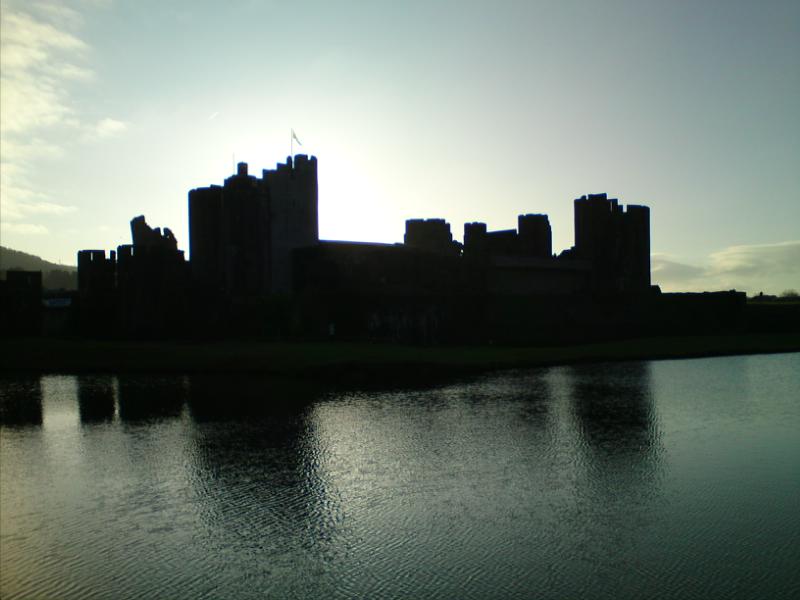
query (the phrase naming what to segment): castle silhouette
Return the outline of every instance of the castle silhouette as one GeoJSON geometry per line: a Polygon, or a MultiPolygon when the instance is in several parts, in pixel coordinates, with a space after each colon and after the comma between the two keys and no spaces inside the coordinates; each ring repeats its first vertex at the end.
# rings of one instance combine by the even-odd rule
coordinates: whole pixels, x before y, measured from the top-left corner
{"type": "MultiPolygon", "coordinates": [[[[449,223],[442,219],[408,219],[403,243],[388,244],[319,240],[317,158],[299,154],[255,177],[242,162],[224,184],[192,189],[188,195],[190,261],[186,261],[171,230],[148,227],[142,215],[131,220],[132,244],[119,246],[116,251],[82,250],[78,253],[80,321],[83,334],[143,337],[218,337],[235,336],[370,339],[418,342],[563,342],[646,333],[669,325],[656,317],[660,309],[672,307],[674,321],[680,318],[675,297],[669,303],[650,280],[650,219],[648,206],[622,205],[605,194],[590,194],[574,200],[575,244],[557,256],[553,255],[549,218],[542,214],[519,214],[517,230],[488,231],[485,223],[465,223],[463,244],[453,239],[449,223]]],[[[716,296],[704,312],[724,314],[740,301],[716,296]]]]}

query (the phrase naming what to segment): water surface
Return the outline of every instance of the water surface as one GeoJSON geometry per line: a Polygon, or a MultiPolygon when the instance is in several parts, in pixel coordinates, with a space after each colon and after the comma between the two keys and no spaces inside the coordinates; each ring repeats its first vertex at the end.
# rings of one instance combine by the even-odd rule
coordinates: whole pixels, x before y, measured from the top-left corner
{"type": "Polygon", "coordinates": [[[277,386],[253,378],[80,376],[10,377],[0,380],[0,595],[4,598],[264,597],[599,598],[788,598],[800,595],[800,404],[800,354],[788,354],[548,368],[499,374],[434,389],[328,394],[277,386]]]}

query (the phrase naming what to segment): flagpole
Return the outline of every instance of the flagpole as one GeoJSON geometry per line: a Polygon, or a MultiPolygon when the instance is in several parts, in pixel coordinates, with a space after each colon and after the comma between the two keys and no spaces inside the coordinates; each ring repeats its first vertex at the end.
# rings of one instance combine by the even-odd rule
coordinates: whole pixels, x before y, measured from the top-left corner
{"type": "Polygon", "coordinates": [[[293,145],[294,137],[293,130],[290,129],[290,158],[291,156],[293,161],[293,145]]]}

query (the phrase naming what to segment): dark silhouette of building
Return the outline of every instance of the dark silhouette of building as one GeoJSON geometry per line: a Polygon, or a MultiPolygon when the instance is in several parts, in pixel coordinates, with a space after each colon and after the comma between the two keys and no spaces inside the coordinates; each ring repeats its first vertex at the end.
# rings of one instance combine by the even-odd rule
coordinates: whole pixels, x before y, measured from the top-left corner
{"type": "Polygon", "coordinates": [[[406,221],[406,231],[404,237],[404,244],[409,247],[439,254],[458,256],[461,252],[461,245],[454,241],[449,224],[443,219],[412,219],[406,221]]]}
{"type": "Polygon", "coordinates": [[[548,258],[552,256],[552,239],[550,223],[547,215],[539,214],[528,214],[518,216],[518,235],[521,254],[541,258],[548,258]]]}
{"type": "Polygon", "coordinates": [[[163,337],[183,333],[190,278],[183,251],[177,249],[177,241],[170,229],[150,228],[142,215],[131,220],[132,244],[119,246],[106,257],[104,250],[83,250],[78,252],[78,295],[81,327],[84,332],[94,335],[122,334],[129,336],[163,337]]]}
{"type": "Polygon", "coordinates": [[[236,174],[225,180],[224,185],[193,189],[189,193],[189,220],[191,267],[194,278],[205,290],[235,298],[291,293],[292,273],[291,253],[294,249],[318,243],[318,217],[317,158],[299,155],[272,170],[263,170],[261,179],[248,174],[247,163],[239,163],[236,174]]]}
{"type": "Polygon", "coordinates": [[[616,199],[608,199],[606,194],[591,194],[575,200],[575,236],[574,257],[591,261],[594,287],[605,290],[620,291],[643,289],[650,286],[650,256],[649,207],[629,205],[625,211],[616,199]]]}
{"type": "Polygon", "coordinates": [[[464,225],[464,255],[473,257],[490,256],[523,256],[539,258],[552,258],[552,244],[550,223],[547,215],[537,214],[518,215],[518,229],[489,232],[485,223],[468,223],[464,225]]]}
{"type": "Polygon", "coordinates": [[[27,336],[40,334],[42,324],[42,271],[8,270],[5,280],[0,280],[0,332],[4,335],[22,335],[27,336]]]}
{"type": "MultiPolygon", "coordinates": [[[[517,230],[489,231],[485,223],[465,223],[463,245],[453,238],[450,224],[442,219],[408,219],[403,243],[383,244],[318,240],[317,158],[298,155],[255,177],[244,162],[222,183],[189,191],[190,264],[186,262],[170,230],[151,229],[140,216],[131,221],[133,244],[120,247],[107,258],[101,249],[79,252],[79,297],[85,331],[93,333],[111,329],[122,335],[285,336],[363,338],[425,342],[505,342],[514,343],[561,342],[658,332],[680,321],[693,302],[684,298],[665,299],[650,283],[649,209],[644,206],[624,206],[600,193],[575,199],[575,246],[554,256],[551,229],[547,214],[519,214],[517,230]]],[[[739,296],[698,299],[704,310],[725,304],[724,322],[735,320],[739,296]]]]}
{"type": "Polygon", "coordinates": [[[107,258],[104,250],[80,250],[77,257],[78,267],[78,294],[79,328],[84,335],[99,336],[115,333],[119,327],[117,316],[116,255],[116,251],[112,250],[107,258]]]}
{"type": "Polygon", "coordinates": [[[190,281],[189,267],[185,260],[183,251],[177,249],[177,241],[170,229],[150,228],[142,215],[131,220],[132,245],[120,245],[117,250],[117,268],[116,279],[119,316],[122,332],[129,336],[170,336],[183,334],[190,281]]]}

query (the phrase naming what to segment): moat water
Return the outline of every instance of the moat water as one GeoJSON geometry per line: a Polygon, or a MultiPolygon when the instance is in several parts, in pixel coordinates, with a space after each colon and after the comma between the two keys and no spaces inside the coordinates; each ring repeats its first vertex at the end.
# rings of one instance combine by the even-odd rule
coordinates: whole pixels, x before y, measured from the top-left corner
{"type": "Polygon", "coordinates": [[[5,598],[798,598],[800,588],[800,353],[550,368],[497,374],[433,389],[349,393],[296,390],[248,378],[64,376],[7,377],[0,382],[5,424],[0,429],[0,597],[5,598]]]}

